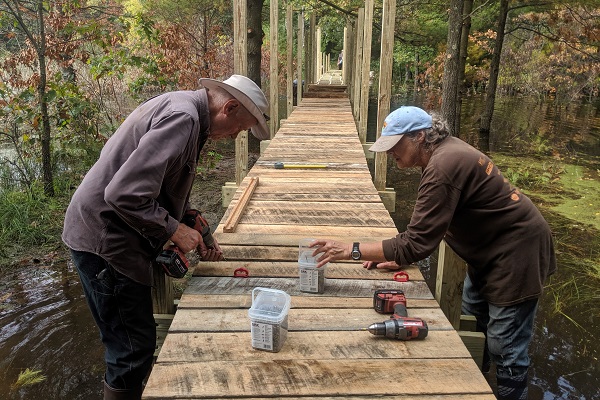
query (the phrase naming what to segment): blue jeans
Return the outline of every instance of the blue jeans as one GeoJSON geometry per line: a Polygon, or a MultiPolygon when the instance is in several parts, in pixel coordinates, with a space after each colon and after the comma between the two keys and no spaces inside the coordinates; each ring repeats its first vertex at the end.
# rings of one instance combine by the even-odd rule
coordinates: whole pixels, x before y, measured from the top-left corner
{"type": "Polygon", "coordinates": [[[151,287],[140,284],[119,273],[101,257],[91,253],[71,250],[72,258],[77,268],[88,304],[100,332],[100,336],[105,349],[105,359],[106,365],[105,380],[108,385],[115,389],[136,390],[142,387],[143,382],[151,368],[156,344],[156,327],[153,314],[151,287]]]}
{"type": "Polygon", "coordinates": [[[530,363],[528,352],[528,347],[532,337],[534,320],[537,308],[538,299],[529,300],[515,305],[502,307],[489,304],[474,287],[468,275],[464,283],[462,302],[462,314],[476,316],[478,330],[485,333],[487,350],[490,360],[496,364],[496,371],[498,376],[505,377],[517,376],[526,373],[530,363]]]}

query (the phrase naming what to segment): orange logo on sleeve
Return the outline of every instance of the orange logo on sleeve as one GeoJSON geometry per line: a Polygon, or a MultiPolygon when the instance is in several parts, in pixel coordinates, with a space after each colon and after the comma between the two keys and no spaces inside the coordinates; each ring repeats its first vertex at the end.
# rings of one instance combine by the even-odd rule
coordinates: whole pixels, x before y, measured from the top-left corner
{"type": "Polygon", "coordinates": [[[486,174],[489,176],[492,171],[494,166],[494,164],[490,161],[487,166],[486,169],[486,174]]]}
{"type": "Polygon", "coordinates": [[[517,193],[513,193],[512,195],[511,193],[511,199],[514,201],[519,201],[520,199],[519,195],[517,193]]]}

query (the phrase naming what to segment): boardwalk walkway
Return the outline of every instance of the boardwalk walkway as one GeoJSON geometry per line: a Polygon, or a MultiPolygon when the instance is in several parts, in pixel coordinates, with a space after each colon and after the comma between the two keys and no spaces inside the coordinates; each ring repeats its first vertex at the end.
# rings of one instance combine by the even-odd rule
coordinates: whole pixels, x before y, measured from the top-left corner
{"type": "Polygon", "coordinates": [[[369,398],[379,396],[407,399],[494,399],[491,390],[459,337],[441,311],[416,266],[407,269],[411,281],[402,283],[393,281],[391,272],[366,271],[359,262],[338,262],[327,267],[325,293],[312,294],[298,291],[298,241],[306,237],[332,237],[347,241],[370,241],[393,237],[397,231],[374,186],[354,123],[349,102],[345,99],[304,99],[287,120],[242,183],[217,229],[216,235],[228,260],[224,262],[199,264],[181,299],[175,316],[146,387],[144,399],[258,398],[369,398]],[[251,345],[248,309],[251,305],[251,291],[255,286],[282,289],[292,296],[287,340],[279,353],[254,350],[251,345]],[[372,309],[373,291],[380,288],[403,289],[408,299],[409,315],[425,319],[429,325],[429,336],[424,340],[406,342],[375,337],[363,329],[373,323],[388,318],[372,309]],[[257,177],[258,183],[232,234],[223,229],[238,204],[257,177]],[[274,169],[275,161],[287,164],[325,164],[326,168],[274,169]],[[249,278],[233,277],[234,271],[242,266],[248,270],[249,278]]]}

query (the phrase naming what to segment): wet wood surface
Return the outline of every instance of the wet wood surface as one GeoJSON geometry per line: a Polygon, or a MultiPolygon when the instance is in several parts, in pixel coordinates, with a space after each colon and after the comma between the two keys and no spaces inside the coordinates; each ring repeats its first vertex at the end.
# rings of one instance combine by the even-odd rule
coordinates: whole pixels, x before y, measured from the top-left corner
{"type": "Polygon", "coordinates": [[[224,250],[226,262],[199,262],[183,295],[143,395],[147,399],[281,398],[286,399],[319,398],[371,399],[375,396],[402,399],[494,399],[492,392],[461,340],[438,306],[417,266],[412,265],[405,269],[409,276],[409,282],[394,282],[394,271],[367,271],[360,262],[343,261],[327,265],[325,272],[325,291],[321,294],[303,292],[298,289],[298,244],[301,238],[332,238],[346,242],[382,241],[398,233],[373,184],[347,99],[305,99],[283,123],[277,134],[239,187],[214,235],[224,250]],[[254,349],[251,344],[249,310],[252,303],[252,290],[255,286],[283,290],[291,296],[288,333],[281,350],[275,353],[254,349]],[[409,315],[427,320],[430,335],[423,340],[401,341],[372,336],[366,329],[370,324],[390,318],[373,310],[373,292],[378,289],[400,289],[406,294],[409,315]],[[237,224],[232,232],[224,232],[223,226],[241,198],[245,203],[243,212],[235,216],[237,224]],[[275,169],[275,162],[300,165],[315,163],[326,167],[275,169]],[[244,197],[244,191],[253,177],[260,178],[249,199],[244,197]],[[249,277],[234,277],[235,270],[244,269],[249,277]]]}

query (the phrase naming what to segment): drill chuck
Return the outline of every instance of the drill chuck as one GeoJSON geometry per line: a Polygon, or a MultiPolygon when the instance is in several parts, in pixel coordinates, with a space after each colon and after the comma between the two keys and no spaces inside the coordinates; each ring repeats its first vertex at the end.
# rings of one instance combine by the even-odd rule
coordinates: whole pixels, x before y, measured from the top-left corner
{"type": "Polygon", "coordinates": [[[401,340],[424,339],[428,333],[427,323],[425,321],[418,318],[391,318],[383,322],[371,324],[367,329],[371,334],[378,336],[384,336],[388,338],[401,340]]]}

